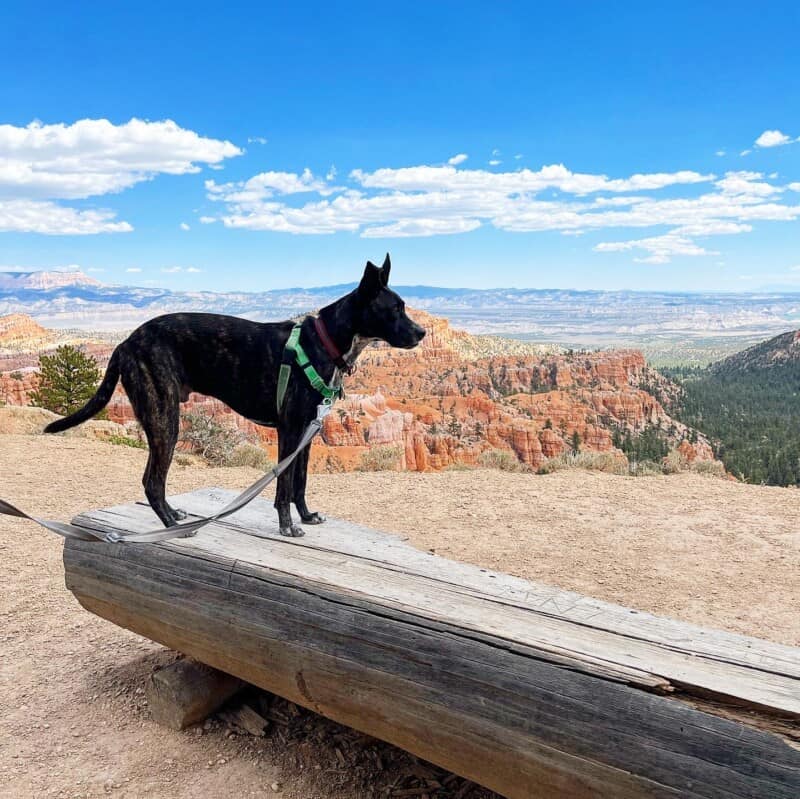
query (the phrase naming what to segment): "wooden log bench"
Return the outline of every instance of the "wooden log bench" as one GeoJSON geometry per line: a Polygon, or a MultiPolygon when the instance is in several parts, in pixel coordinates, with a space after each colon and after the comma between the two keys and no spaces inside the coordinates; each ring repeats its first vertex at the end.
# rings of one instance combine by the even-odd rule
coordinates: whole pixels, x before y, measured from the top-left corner
{"type": "MultiPolygon", "coordinates": [[[[398,537],[334,519],[295,540],[279,537],[272,503],[258,499],[233,517],[202,529],[196,537],[150,546],[68,541],[63,552],[67,586],[87,610],[218,669],[404,749],[513,799],[673,797],[792,799],[800,798],[800,649],[680,623],[434,556],[411,548],[398,537]]],[[[80,514],[73,523],[98,530],[137,531],[153,528],[155,516],[146,504],[132,504],[80,514]]],[[[229,502],[233,492],[210,489],[174,497],[172,503],[194,514],[207,515],[229,502]]]]}

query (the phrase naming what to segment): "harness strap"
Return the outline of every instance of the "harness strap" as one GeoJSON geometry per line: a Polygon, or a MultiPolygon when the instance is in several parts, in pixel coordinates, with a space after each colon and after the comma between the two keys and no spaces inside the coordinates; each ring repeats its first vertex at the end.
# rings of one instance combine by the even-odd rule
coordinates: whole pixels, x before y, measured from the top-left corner
{"type": "Polygon", "coordinates": [[[221,510],[212,516],[198,518],[167,528],[161,528],[140,532],[120,533],[113,530],[94,530],[59,521],[42,519],[28,514],[0,498],[0,514],[30,520],[42,527],[65,538],[112,543],[153,543],[194,534],[198,530],[210,523],[224,518],[234,513],[251,502],[275,479],[288,468],[298,455],[321,430],[323,419],[330,410],[330,405],[319,405],[317,413],[317,417],[309,423],[295,450],[278,463],[275,467],[243,491],[221,510]]]}
{"type": "Polygon", "coordinates": [[[322,395],[324,403],[329,405],[342,394],[341,386],[329,386],[322,378],[316,370],[305,352],[299,341],[301,325],[297,323],[293,328],[286,345],[279,373],[277,391],[277,409],[281,409],[289,383],[292,362],[296,363],[302,369],[312,388],[322,395]]]}

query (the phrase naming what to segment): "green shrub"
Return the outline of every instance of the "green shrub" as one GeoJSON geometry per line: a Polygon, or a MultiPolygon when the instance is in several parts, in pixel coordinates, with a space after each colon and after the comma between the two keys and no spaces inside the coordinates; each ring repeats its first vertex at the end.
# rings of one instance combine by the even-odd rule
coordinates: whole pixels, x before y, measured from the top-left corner
{"type": "Polygon", "coordinates": [[[112,444],[134,448],[147,449],[147,443],[139,439],[123,435],[112,434],[105,438],[107,442],[112,444]]]}
{"type": "Polygon", "coordinates": [[[399,467],[401,458],[403,451],[401,447],[389,445],[383,445],[370,448],[361,454],[359,465],[359,471],[380,471],[395,470],[399,467]]]}
{"type": "Polygon", "coordinates": [[[216,466],[224,466],[228,464],[236,449],[248,441],[248,436],[231,424],[224,424],[202,411],[181,414],[183,423],[180,440],[188,444],[193,453],[200,456],[209,463],[216,466]]]}
{"type": "Polygon", "coordinates": [[[639,477],[659,475],[665,474],[663,465],[650,460],[644,460],[631,463],[628,468],[628,473],[632,476],[639,477]]]}
{"type": "Polygon", "coordinates": [[[694,472],[703,475],[721,478],[726,477],[726,471],[724,465],[719,461],[713,461],[704,460],[700,461],[696,461],[692,464],[691,469],[694,472]]]}
{"type": "Polygon", "coordinates": [[[528,471],[528,467],[520,461],[512,451],[501,449],[491,449],[480,453],[478,460],[480,467],[498,469],[502,471],[517,472],[528,471]]]}
{"type": "Polygon", "coordinates": [[[261,470],[266,472],[275,466],[275,462],[270,459],[266,451],[259,446],[248,442],[241,444],[234,450],[224,465],[232,467],[249,467],[261,470]]]}
{"type": "Polygon", "coordinates": [[[581,469],[616,474],[627,474],[627,467],[624,460],[610,452],[583,451],[584,452],[576,452],[565,453],[547,460],[539,467],[538,474],[546,474],[567,469],[581,469]]]}
{"type": "Polygon", "coordinates": [[[662,470],[664,474],[675,474],[684,471],[689,467],[689,463],[682,453],[676,449],[671,449],[662,462],[662,470]]]}

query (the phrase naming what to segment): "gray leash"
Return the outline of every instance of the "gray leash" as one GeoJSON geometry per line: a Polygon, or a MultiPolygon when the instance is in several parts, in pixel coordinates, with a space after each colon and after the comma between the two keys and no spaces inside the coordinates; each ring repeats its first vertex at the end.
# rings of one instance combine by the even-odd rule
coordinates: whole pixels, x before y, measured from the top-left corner
{"type": "Polygon", "coordinates": [[[112,543],[152,543],[189,535],[210,523],[231,515],[251,502],[274,480],[287,469],[298,455],[321,430],[324,417],[330,412],[331,405],[322,403],[317,410],[317,417],[309,423],[296,449],[282,460],[272,469],[243,491],[221,510],[216,514],[175,525],[168,528],[163,527],[148,531],[121,534],[115,531],[103,532],[85,529],[68,523],[34,517],[17,508],[0,498],[0,515],[4,515],[27,519],[36,523],[42,527],[65,538],[112,543]]]}

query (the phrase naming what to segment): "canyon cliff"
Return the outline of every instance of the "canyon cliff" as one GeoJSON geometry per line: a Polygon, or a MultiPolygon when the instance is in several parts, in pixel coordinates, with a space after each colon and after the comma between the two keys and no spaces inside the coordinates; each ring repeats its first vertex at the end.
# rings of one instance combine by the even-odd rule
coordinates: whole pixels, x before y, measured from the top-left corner
{"type": "MultiPolygon", "coordinates": [[[[538,469],[546,459],[575,449],[623,454],[615,445],[624,436],[636,437],[648,428],[656,428],[661,436],[689,460],[713,458],[709,442],[669,416],[664,406],[677,389],[671,382],[647,365],[641,352],[634,350],[582,352],[562,351],[516,341],[477,336],[452,329],[447,320],[417,310],[411,314],[428,332],[420,347],[411,351],[395,350],[375,344],[361,355],[356,372],[345,380],[346,395],[325,420],[322,437],[312,447],[313,470],[348,470],[360,467],[369,451],[378,448],[399,469],[426,471],[480,463],[482,452],[501,449],[532,470],[538,469]]],[[[32,367],[38,361],[32,354],[26,364],[15,360],[14,372],[0,359],[0,400],[10,404],[24,404],[39,380],[32,367]]],[[[256,438],[274,454],[276,438],[274,430],[258,427],[235,414],[217,400],[192,394],[184,410],[201,410],[236,426],[256,438]]],[[[106,410],[110,420],[124,424],[133,422],[132,409],[120,387],[106,410]]],[[[30,335],[38,344],[30,350],[46,348],[46,331],[31,320],[30,335]]],[[[93,343],[89,349],[104,366],[112,348],[93,343]]],[[[18,318],[12,327],[18,332],[27,326],[18,318]]],[[[0,319],[0,353],[4,344],[2,336],[4,318],[0,319]]],[[[16,334],[14,350],[18,351],[20,335],[16,334]]]]}

